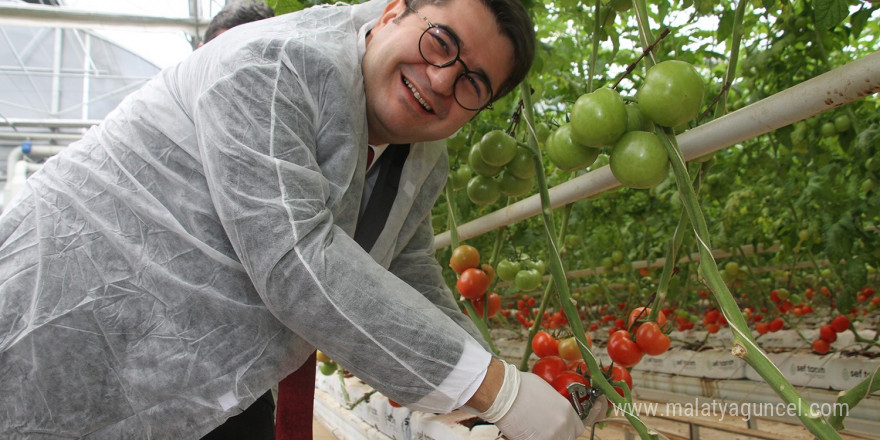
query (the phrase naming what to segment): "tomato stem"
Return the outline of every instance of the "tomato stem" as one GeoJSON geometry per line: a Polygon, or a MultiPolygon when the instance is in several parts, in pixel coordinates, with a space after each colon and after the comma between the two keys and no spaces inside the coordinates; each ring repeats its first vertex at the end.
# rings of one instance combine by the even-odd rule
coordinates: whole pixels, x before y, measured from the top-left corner
{"type": "MultiPolygon", "coordinates": [[[[536,172],[536,176],[542,207],[542,222],[544,226],[544,234],[548,244],[548,258],[550,272],[555,284],[559,300],[560,306],[564,312],[584,360],[590,372],[601,372],[592,376],[591,386],[599,388],[611,402],[620,407],[633,401],[617,394],[613,385],[601,374],[602,370],[589,348],[586,341],[584,328],[574,302],[571,297],[562,261],[557,246],[548,187],[536,135],[532,129],[534,120],[530,86],[527,79],[520,84],[521,97],[524,103],[524,115],[529,131],[528,141],[530,150],[537,152],[534,161],[536,172]]],[[[625,415],[642,439],[657,439],[658,435],[649,433],[648,429],[636,414],[629,413],[625,415]]]]}
{"type": "Polygon", "coordinates": [[[700,261],[700,271],[713,293],[724,316],[733,332],[735,347],[739,347],[738,353],[771,387],[784,401],[798,409],[796,413],[806,428],[818,438],[823,440],[840,439],[839,433],[832,428],[825,419],[815,413],[808,404],[757,344],[739,307],[722,278],[711,252],[708,227],[696,197],[681,150],[678,146],[672,129],[668,128],[658,134],[669,156],[683,205],[693,227],[699,245],[700,261]]]}

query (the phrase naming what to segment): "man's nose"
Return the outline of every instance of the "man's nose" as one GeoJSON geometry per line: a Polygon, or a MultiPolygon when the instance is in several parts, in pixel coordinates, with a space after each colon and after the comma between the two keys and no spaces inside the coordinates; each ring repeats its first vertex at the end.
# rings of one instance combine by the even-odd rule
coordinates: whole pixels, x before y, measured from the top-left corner
{"type": "Polygon", "coordinates": [[[454,63],[446,67],[437,67],[432,65],[428,67],[428,74],[432,89],[437,93],[446,96],[452,95],[454,91],[454,86],[457,79],[461,74],[465,68],[457,61],[454,63]]]}

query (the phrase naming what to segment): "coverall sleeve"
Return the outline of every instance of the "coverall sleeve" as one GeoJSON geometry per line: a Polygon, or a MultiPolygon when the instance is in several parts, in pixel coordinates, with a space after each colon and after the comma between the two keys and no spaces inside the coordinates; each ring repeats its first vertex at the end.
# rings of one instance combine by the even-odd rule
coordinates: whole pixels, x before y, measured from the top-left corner
{"type": "Polygon", "coordinates": [[[359,150],[366,140],[362,100],[351,100],[352,90],[362,95],[360,74],[348,80],[325,62],[292,62],[293,57],[308,56],[307,48],[279,56],[280,62],[245,61],[201,94],[193,112],[199,150],[212,200],[229,240],[264,303],[274,316],[298,335],[326,353],[383,394],[422,411],[448,412],[464,404],[484,375],[490,356],[468,332],[411,286],[375,262],[360,246],[334,223],[334,213],[358,211],[358,201],[347,207],[343,195],[358,163],[351,152],[359,150]]]}
{"type": "Polygon", "coordinates": [[[472,335],[488,352],[490,348],[470,318],[462,313],[444,279],[442,275],[442,269],[436,258],[433,246],[433,229],[430,217],[426,217],[420,224],[414,235],[409,241],[404,249],[391,263],[389,270],[420,292],[431,302],[472,335]]]}

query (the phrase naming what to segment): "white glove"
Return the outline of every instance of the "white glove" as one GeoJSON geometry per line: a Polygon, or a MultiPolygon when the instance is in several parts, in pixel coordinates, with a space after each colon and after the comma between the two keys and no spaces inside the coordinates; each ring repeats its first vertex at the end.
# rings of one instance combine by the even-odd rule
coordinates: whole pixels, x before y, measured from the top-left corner
{"type": "MultiPolygon", "coordinates": [[[[584,432],[585,426],[570,403],[540,377],[534,374],[520,371],[510,364],[505,363],[505,372],[504,381],[492,406],[485,412],[479,414],[481,418],[493,424],[510,440],[574,440],[584,432]]],[[[604,410],[600,416],[604,417],[604,410]]]]}
{"type": "Polygon", "coordinates": [[[596,423],[600,422],[606,418],[608,407],[608,401],[606,397],[601,394],[595,401],[588,415],[583,421],[584,425],[588,427],[596,423]]]}

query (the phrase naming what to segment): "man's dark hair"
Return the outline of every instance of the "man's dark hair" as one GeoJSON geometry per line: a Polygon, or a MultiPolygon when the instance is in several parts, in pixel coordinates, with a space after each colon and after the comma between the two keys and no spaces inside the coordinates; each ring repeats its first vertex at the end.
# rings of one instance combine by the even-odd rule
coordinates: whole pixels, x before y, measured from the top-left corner
{"type": "Polygon", "coordinates": [[[206,29],[204,39],[205,44],[221,33],[238,25],[275,16],[274,10],[261,0],[236,0],[228,2],[212,20],[206,29]]]}
{"type": "MultiPolygon", "coordinates": [[[[480,0],[492,13],[501,31],[511,42],[513,46],[513,68],[508,77],[501,85],[493,97],[493,101],[501,98],[513,90],[527,75],[534,59],[536,40],[534,25],[526,9],[520,0],[480,0]]],[[[419,6],[430,4],[441,6],[449,0],[407,0],[407,4],[414,9],[418,10],[419,6]]]]}

